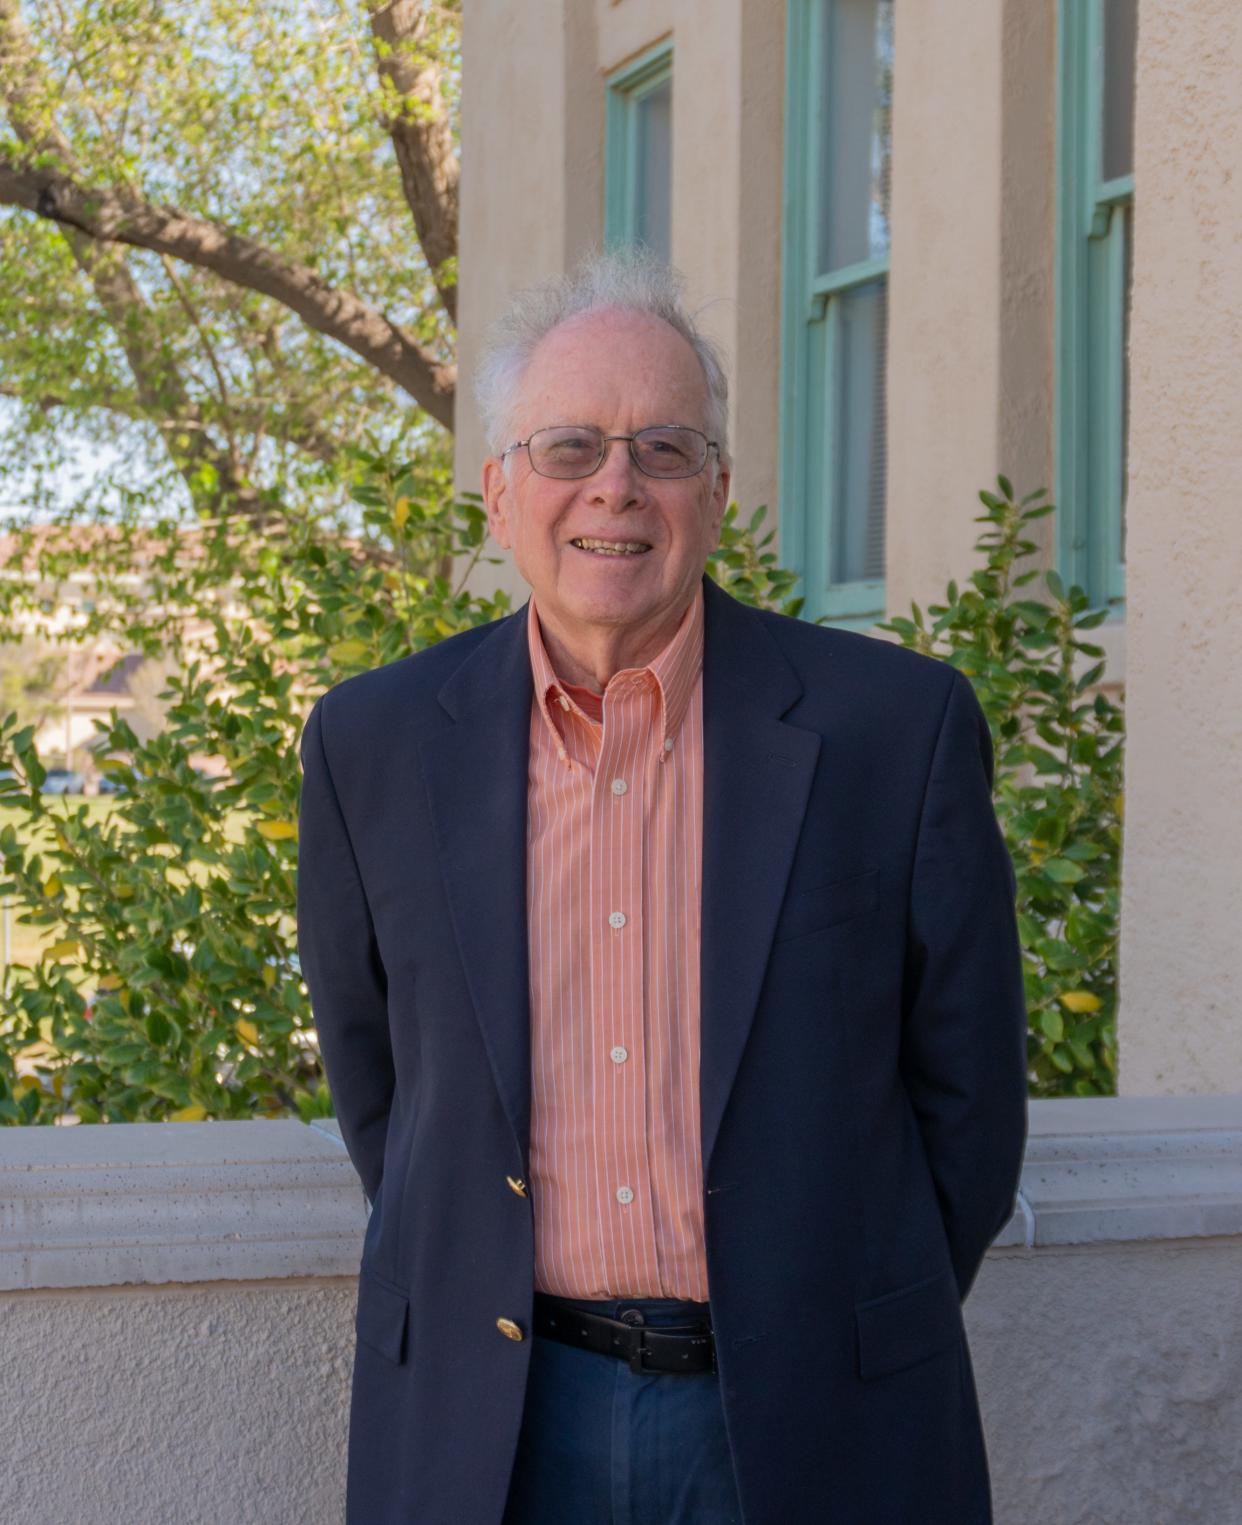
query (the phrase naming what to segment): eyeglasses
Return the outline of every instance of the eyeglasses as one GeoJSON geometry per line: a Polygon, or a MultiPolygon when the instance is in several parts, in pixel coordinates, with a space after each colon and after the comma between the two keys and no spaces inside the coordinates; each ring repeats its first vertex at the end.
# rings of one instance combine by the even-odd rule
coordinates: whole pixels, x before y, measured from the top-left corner
{"type": "Polygon", "coordinates": [[[539,475],[557,479],[582,479],[594,473],[604,461],[608,441],[627,440],[631,459],[644,475],[663,480],[687,478],[698,474],[706,464],[708,450],[720,447],[696,429],[677,425],[648,426],[631,435],[606,435],[594,426],[563,425],[536,429],[528,438],[511,444],[502,454],[501,460],[517,449],[527,449],[532,469],[539,475]]]}

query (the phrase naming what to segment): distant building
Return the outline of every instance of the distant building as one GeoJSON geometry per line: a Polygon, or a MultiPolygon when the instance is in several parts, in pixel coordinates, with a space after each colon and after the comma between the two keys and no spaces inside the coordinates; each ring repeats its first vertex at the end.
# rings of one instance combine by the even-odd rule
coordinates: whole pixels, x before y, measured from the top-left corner
{"type": "MultiPolygon", "coordinates": [[[[42,523],[31,526],[24,554],[20,555],[17,535],[0,534],[0,581],[23,583],[22,597],[6,620],[7,628],[28,641],[57,643],[65,662],[52,691],[57,711],[36,731],[35,742],[42,761],[85,772],[87,791],[94,791],[96,774],[92,756],[103,740],[95,721],[106,721],[113,710],[129,719],[140,739],[151,733],[152,723],[142,712],[154,708],[136,697],[132,685],[149,660],[141,653],[124,650],[113,634],[86,634],[91,616],[119,590],[139,603],[156,598],[145,575],[141,537],[136,544],[137,555],[126,563],[131,569],[119,574],[109,564],[110,548],[119,531],[101,524],[58,525],[42,523]],[[48,576],[46,550],[53,542],[58,552],[75,552],[83,563],[59,578],[48,576]]],[[[176,611],[184,637],[192,644],[201,640],[205,661],[210,661],[211,621],[202,615],[176,611]]],[[[197,525],[183,528],[177,545],[188,562],[199,554],[197,525]]],[[[161,538],[149,543],[152,554],[166,555],[167,543],[161,538]]],[[[218,766],[218,760],[195,758],[204,767],[218,766]]],[[[224,612],[240,615],[238,607],[225,603],[224,612]]],[[[156,607],[148,601],[148,614],[156,607]]]]}

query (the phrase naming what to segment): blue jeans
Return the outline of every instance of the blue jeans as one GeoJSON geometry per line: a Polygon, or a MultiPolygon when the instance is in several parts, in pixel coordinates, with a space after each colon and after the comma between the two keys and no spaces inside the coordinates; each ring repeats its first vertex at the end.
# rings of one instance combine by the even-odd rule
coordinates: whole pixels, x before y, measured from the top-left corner
{"type": "MultiPolygon", "coordinates": [[[[742,1525],[717,1376],[710,1374],[634,1374],[626,1361],[535,1336],[518,1451],[503,1525],[742,1525]]],[[[627,1307],[641,1310],[648,1327],[670,1327],[703,1317],[703,1306],[668,1299],[574,1301],[573,1306],[617,1318],[627,1307]]]]}

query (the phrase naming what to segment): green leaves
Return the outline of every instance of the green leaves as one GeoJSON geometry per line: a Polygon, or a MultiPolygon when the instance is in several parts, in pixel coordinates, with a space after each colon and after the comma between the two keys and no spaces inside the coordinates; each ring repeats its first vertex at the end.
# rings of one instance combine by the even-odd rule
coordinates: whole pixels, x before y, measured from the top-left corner
{"type": "MultiPolygon", "coordinates": [[[[54,534],[17,541],[14,557],[34,557],[45,587],[89,569],[104,592],[80,632],[168,658],[165,730],[146,741],[119,715],[101,727],[101,749],[125,791],[86,807],[45,795],[31,727],[0,721],[0,766],[15,774],[0,800],[0,892],[15,900],[18,929],[40,945],[40,955],[10,967],[0,1019],[0,1121],[27,1123],[74,1115],[86,1121],[330,1114],[330,1106],[294,940],[300,730],[312,702],[330,684],[508,612],[508,600],[467,591],[471,573],[487,562],[485,521],[477,496],[449,500],[447,471],[435,462],[359,451],[320,484],[354,524],[288,503],[279,528],[225,522],[192,531],[149,515],[140,532],[111,532],[102,566],[99,542],[54,534]]],[[[1075,671],[1090,650],[1079,634],[1099,622],[1078,589],[1019,594],[1033,579],[1014,570],[1036,549],[1025,528],[1051,508],[1037,496],[1016,504],[1006,483],[986,496],[980,567],[944,601],[887,622],[903,643],[945,658],[970,676],[996,740],[995,804],[1015,867],[1033,1094],[1105,1094],[1114,1088],[1123,737],[1122,712],[1106,690],[1088,698],[1075,671]]],[[[742,523],[731,505],[709,571],[733,595],[758,606],[797,614],[796,576],[778,566],[762,507],[742,523]]],[[[0,583],[0,627],[33,618],[16,579],[0,583]]]]}
{"type": "MultiPolygon", "coordinates": [[[[285,0],[197,0],[173,6],[143,0],[66,0],[59,4],[9,6],[16,31],[7,95],[9,128],[25,120],[36,159],[102,192],[121,188],[153,205],[174,205],[259,245],[274,260],[306,263],[338,293],[392,319],[447,367],[453,362],[454,326],[433,285],[432,259],[451,285],[453,258],[421,248],[385,114],[391,93],[372,54],[369,7],[285,0]]],[[[239,271],[97,243],[91,272],[79,266],[60,227],[30,212],[0,211],[0,371],[6,395],[0,422],[0,499],[95,506],[133,501],[136,481],[151,504],[173,502],[189,517],[262,502],[317,494],[323,511],[334,497],[319,475],[357,441],[402,439],[429,454],[445,450],[441,430],[416,410],[395,405],[391,381],[291,308],[247,285],[239,271]],[[71,467],[89,451],[95,456],[90,482],[71,486],[71,467]]],[[[438,113],[450,141],[460,82],[459,18],[453,6],[435,5],[419,22],[419,68],[438,83],[438,113]]],[[[436,185],[443,186],[456,162],[445,152],[436,185]]],[[[21,156],[16,132],[8,132],[10,153],[21,156]]]]}
{"type": "Polygon", "coordinates": [[[751,515],[745,526],[738,524],[738,506],[734,502],[727,509],[722,522],[720,544],[708,559],[708,570],[713,580],[742,602],[797,617],[805,600],[792,592],[798,580],[796,574],[779,568],[775,553],[767,549],[775,536],[775,529],[759,537],[767,512],[766,506],[760,506],[751,515]]]}
{"type": "Polygon", "coordinates": [[[1067,858],[1048,860],[1039,865],[1043,874],[1058,884],[1075,884],[1085,877],[1085,871],[1067,858]]]}
{"type": "Polygon", "coordinates": [[[10,966],[0,1020],[0,1121],[49,1122],[65,1115],[96,1121],[326,1115],[331,1110],[294,940],[300,733],[313,699],[348,672],[381,664],[509,611],[507,600],[466,591],[467,570],[486,562],[483,514],[476,499],[452,502],[436,462],[355,453],[333,490],[363,511],[349,536],[289,503],[282,526],[260,529],[244,521],[187,531],[170,520],[148,519],[141,534],[111,536],[106,567],[98,567],[98,545],[76,534],[45,534],[22,543],[14,555],[34,557],[50,586],[85,569],[110,586],[82,632],[169,657],[164,730],[145,740],[118,714],[100,726],[100,751],[124,792],[85,802],[42,795],[32,732],[10,715],[0,725],[0,765],[16,775],[0,806],[0,854],[18,942],[39,941],[39,953],[10,966]]]}
{"type": "Polygon", "coordinates": [[[1038,553],[1029,526],[1055,510],[1041,490],[1015,502],[1011,483],[1000,477],[996,492],[980,492],[982,530],[975,545],[983,560],[964,591],[951,582],[945,603],[929,606],[930,630],[915,605],[910,618],[895,617],[885,624],[904,644],[946,659],[969,675],[989,722],[995,746],[995,805],[1016,870],[1018,919],[1030,1026],[1029,1055],[1033,1095],[1103,1095],[1115,1089],[1115,1037],[1124,731],[1122,710],[1107,689],[1089,692],[1107,681],[1102,649],[1081,638],[1105,620],[1108,610],[1091,608],[1082,588],[1065,586],[1059,575],[1022,564],[1038,553]]]}

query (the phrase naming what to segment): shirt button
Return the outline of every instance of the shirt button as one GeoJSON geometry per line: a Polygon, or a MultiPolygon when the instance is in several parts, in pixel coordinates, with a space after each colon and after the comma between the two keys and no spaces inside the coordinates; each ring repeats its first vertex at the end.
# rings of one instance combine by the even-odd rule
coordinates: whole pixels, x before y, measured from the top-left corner
{"type": "Polygon", "coordinates": [[[615,778],[611,784],[611,789],[614,795],[620,796],[626,794],[628,787],[627,781],[622,778],[615,778]]]}
{"type": "Polygon", "coordinates": [[[615,911],[609,914],[609,925],[614,929],[621,929],[626,925],[627,919],[624,913],[620,911],[615,911]]]}
{"type": "Polygon", "coordinates": [[[628,1051],[626,1047],[617,1044],[610,1051],[610,1058],[614,1063],[619,1065],[625,1062],[628,1057],[628,1051]]]}
{"type": "Polygon", "coordinates": [[[664,739],[664,748],[665,752],[671,752],[674,744],[673,739],[671,737],[664,739]]]}
{"type": "Polygon", "coordinates": [[[629,1187],[624,1185],[616,1189],[616,1199],[623,1205],[627,1205],[634,1200],[634,1191],[629,1187]]]}

